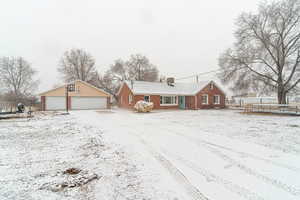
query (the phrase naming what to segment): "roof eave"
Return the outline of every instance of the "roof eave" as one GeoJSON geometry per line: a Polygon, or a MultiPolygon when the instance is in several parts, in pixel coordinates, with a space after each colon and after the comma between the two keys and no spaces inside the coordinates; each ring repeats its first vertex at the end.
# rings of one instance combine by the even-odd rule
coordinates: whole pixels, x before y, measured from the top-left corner
{"type": "MultiPolygon", "coordinates": [[[[75,80],[74,82],[70,82],[73,83],[80,82],[99,91],[109,96],[109,97],[112,96],[112,95],[101,89],[94,86],[93,85],[81,80],[75,80]]],[[[70,83],[66,83],[68,84],[65,84],[61,86],[54,88],[42,93],[38,94],[38,96],[46,96],[44,95],[50,92],[64,87],[69,84],[70,84],[70,83]]]]}
{"type": "Polygon", "coordinates": [[[134,95],[157,95],[164,96],[168,95],[175,96],[193,96],[196,94],[186,94],[172,93],[156,93],[142,92],[133,92],[134,95]]]}

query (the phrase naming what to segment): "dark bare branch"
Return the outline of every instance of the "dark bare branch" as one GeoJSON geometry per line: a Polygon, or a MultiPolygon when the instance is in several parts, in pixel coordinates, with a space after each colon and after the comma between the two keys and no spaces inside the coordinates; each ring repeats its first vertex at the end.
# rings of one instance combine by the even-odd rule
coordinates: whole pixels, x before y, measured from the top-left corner
{"type": "Polygon", "coordinates": [[[34,79],[37,72],[32,68],[28,62],[21,57],[2,57],[0,60],[0,84],[4,90],[7,95],[10,96],[10,100],[15,101],[13,102],[19,101],[27,97],[32,96],[32,94],[37,88],[39,81],[34,79]]]}
{"type": "Polygon", "coordinates": [[[226,52],[219,58],[219,64],[222,71],[219,76],[224,83],[232,83],[238,85],[233,88],[241,88],[245,89],[246,85],[249,89],[257,88],[263,90],[268,87],[272,90],[276,89],[278,95],[279,103],[285,103],[285,95],[299,85],[300,61],[300,57],[299,53],[300,45],[300,0],[282,0],[261,4],[257,13],[244,13],[238,18],[237,25],[237,30],[235,34],[237,40],[233,49],[226,52]]]}
{"type": "Polygon", "coordinates": [[[93,79],[93,75],[94,77],[96,72],[95,65],[95,61],[93,57],[88,53],[85,51],[81,49],[72,49],[70,50],[65,52],[63,56],[60,61],[60,65],[58,68],[58,70],[62,75],[65,82],[69,82],[77,80],[80,80],[89,82],[93,79]]]}

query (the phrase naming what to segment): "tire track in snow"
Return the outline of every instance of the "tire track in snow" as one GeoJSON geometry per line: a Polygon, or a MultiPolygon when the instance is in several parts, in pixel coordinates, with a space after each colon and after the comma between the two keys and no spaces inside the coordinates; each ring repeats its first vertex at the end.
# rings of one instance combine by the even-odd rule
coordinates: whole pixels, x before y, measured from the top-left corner
{"type": "Polygon", "coordinates": [[[139,137],[138,137],[143,144],[145,145],[148,150],[152,155],[164,168],[168,170],[171,175],[176,179],[176,181],[183,185],[184,187],[187,191],[190,196],[195,200],[210,200],[205,196],[193,185],[190,182],[182,172],[174,165],[167,159],[162,155],[158,153],[144,140],[139,137]]]}
{"type": "Polygon", "coordinates": [[[253,159],[263,161],[269,164],[283,168],[285,168],[295,172],[300,172],[300,168],[299,168],[292,166],[284,164],[278,162],[263,158],[260,157],[255,155],[243,152],[235,150],[231,148],[216,144],[215,144],[202,140],[202,142],[208,145],[219,148],[220,149],[225,149],[225,150],[233,152],[242,156],[246,156],[253,159]]]}
{"type": "Polygon", "coordinates": [[[205,177],[206,179],[214,182],[225,187],[228,190],[246,199],[251,200],[264,200],[264,198],[259,196],[259,195],[247,189],[235,184],[230,181],[224,179],[219,176],[216,175],[207,170],[200,167],[196,164],[184,158],[168,152],[169,151],[164,150],[164,152],[179,161],[184,165],[188,167],[197,173],[205,177]]]}
{"type": "MultiPolygon", "coordinates": [[[[186,190],[188,195],[192,197],[193,200],[211,200],[205,196],[205,195],[201,193],[199,189],[190,183],[190,182],[184,174],[174,165],[167,159],[162,155],[157,152],[152,146],[143,139],[139,133],[142,132],[137,129],[133,130],[135,131],[127,132],[130,134],[134,136],[146,147],[148,152],[164,167],[179,184],[183,185],[184,189],[186,190]]],[[[128,124],[124,124],[123,127],[128,127],[128,124]]]]}
{"type": "Polygon", "coordinates": [[[246,173],[250,175],[254,176],[259,179],[278,188],[283,190],[293,195],[298,196],[300,195],[300,189],[293,186],[288,185],[284,183],[279,180],[271,178],[260,173],[245,165],[240,162],[235,160],[216,149],[203,144],[208,150],[218,156],[224,160],[229,162],[232,165],[237,167],[246,173]]]}
{"type": "Polygon", "coordinates": [[[261,174],[255,170],[254,170],[249,167],[248,167],[240,162],[233,159],[227,155],[226,155],[220,151],[208,145],[204,142],[201,140],[200,140],[186,136],[185,137],[187,138],[191,141],[195,143],[197,145],[203,147],[203,146],[207,149],[212,153],[216,155],[222,159],[228,162],[232,165],[237,167],[241,170],[248,174],[253,176],[267,183],[272,185],[289,193],[293,195],[298,196],[300,195],[300,188],[297,188],[293,186],[288,185],[276,179],[271,178],[262,174],[261,174]]]}
{"type": "Polygon", "coordinates": [[[202,139],[198,139],[198,138],[185,135],[181,134],[182,133],[175,132],[176,135],[186,138],[189,138],[189,140],[196,141],[194,140],[200,141],[205,144],[230,151],[243,156],[248,156],[246,157],[252,158],[256,160],[262,161],[272,165],[287,169],[288,169],[295,172],[300,172],[300,168],[293,166],[292,166],[278,162],[270,160],[270,159],[263,158],[249,153],[241,152],[243,151],[238,151],[232,148],[227,147],[217,144],[212,143],[202,139]]]}

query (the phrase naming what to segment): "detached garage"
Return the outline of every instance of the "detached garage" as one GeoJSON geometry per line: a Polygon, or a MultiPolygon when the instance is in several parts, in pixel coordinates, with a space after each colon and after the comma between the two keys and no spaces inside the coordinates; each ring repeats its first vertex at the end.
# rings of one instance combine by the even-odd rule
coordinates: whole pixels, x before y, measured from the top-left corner
{"type": "Polygon", "coordinates": [[[66,97],[66,91],[67,85],[62,86],[48,91],[40,94],[41,98],[42,110],[65,110],[67,105],[69,110],[84,110],[93,109],[95,110],[100,109],[104,109],[109,108],[110,104],[110,95],[101,89],[97,88],[90,84],[83,81],[78,80],[70,85],[75,89],[68,94],[68,100],[66,97]]]}

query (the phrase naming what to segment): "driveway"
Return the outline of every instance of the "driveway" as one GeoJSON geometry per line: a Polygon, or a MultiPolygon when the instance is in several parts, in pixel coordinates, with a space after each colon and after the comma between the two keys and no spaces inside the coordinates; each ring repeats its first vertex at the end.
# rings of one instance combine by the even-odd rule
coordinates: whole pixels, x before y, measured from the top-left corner
{"type": "Polygon", "coordinates": [[[135,154],[146,159],[144,164],[147,166],[147,158],[146,151],[161,166],[165,174],[172,177],[173,181],[180,186],[182,190],[190,199],[233,200],[245,199],[250,200],[276,200],[293,200],[300,199],[300,118],[289,117],[245,115],[235,111],[223,110],[171,111],[156,111],[152,113],[140,114],[125,110],[112,110],[112,112],[106,112],[84,111],[72,112],[81,122],[98,127],[115,142],[125,147],[134,149],[135,154]]]}

